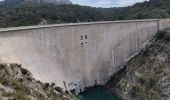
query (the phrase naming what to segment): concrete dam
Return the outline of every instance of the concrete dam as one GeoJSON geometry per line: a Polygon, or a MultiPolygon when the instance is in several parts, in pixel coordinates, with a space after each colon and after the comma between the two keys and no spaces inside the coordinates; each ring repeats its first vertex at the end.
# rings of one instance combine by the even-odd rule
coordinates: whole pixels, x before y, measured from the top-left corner
{"type": "Polygon", "coordinates": [[[110,78],[115,73],[129,60],[141,50],[148,42],[153,36],[156,33],[160,30],[170,27],[170,19],[149,19],[147,20],[136,20],[118,21],[100,22],[96,22],[68,24],[45,25],[39,26],[14,27],[12,28],[0,28],[0,61],[14,63],[18,63],[32,72],[35,78],[44,82],[55,82],[57,86],[69,89],[78,88],[82,88],[92,86],[95,84],[104,85],[110,78]]]}

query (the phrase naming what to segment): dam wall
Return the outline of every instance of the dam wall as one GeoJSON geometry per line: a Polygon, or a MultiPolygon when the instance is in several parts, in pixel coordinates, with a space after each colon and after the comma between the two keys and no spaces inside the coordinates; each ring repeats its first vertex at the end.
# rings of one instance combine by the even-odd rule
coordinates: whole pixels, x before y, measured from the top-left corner
{"type": "Polygon", "coordinates": [[[17,63],[22,64],[26,68],[32,72],[35,78],[44,82],[55,82],[57,86],[65,88],[64,83],[66,84],[67,89],[79,88],[84,89],[82,88],[92,86],[95,84],[103,85],[109,80],[112,75],[120,69],[123,65],[143,48],[158,30],[163,29],[167,26],[166,21],[154,19],[148,20],[135,20],[121,21],[99,22],[82,23],[70,24],[61,24],[53,25],[33,26],[22,27],[6,28],[0,28],[0,61],[4,62],[17,63]]]}
{"type": "Polygon", "coordinates": [[[158,22],[158,27],[160,31],[165,29],[170,28],[170,18],[165,18],[167,19],[159,19],[158,22]]]}

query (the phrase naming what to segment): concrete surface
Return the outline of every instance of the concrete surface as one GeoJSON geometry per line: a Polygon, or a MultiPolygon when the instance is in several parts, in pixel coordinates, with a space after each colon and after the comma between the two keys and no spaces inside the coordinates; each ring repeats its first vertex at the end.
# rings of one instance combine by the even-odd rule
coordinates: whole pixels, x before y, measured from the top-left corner
{"type": "Polygon", "coordinates": [[[44,82],[55,82],[59,87],[64,87],[63,81],[65,81],[68,89],[75,88],[82,89],[85,87],[92,86],[97,83],[101,85],[107,82],[113,74],[119,70],[123,64],[124,64],[132,57],[140,51],[148,42],[158,30],[161,30],[169,27],[169,19],[153,19],[148,20],[138,20],[107,22],[78,23],[76,24],[62,24],[52,25],[34,26],[11,28],[0,28],[0,61],[6,62],[10,62],[19,63],[32,72],[35,78],[44,82]]]}

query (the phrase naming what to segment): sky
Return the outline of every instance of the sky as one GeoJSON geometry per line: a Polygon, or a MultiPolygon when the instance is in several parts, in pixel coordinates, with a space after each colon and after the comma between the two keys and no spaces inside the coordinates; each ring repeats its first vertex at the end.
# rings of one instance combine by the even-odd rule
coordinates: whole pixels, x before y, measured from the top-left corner
{"type": "MultiPolygon", "coordinates": [[[[123,7],[132,5],[138,2],[148,1],[146,0],[69,0],[75,4],[83,5],[95,7],[102,7],[106,8],[113,7],[123,7]]],[[[2,0],[0,0],[0,1],[4,1],[2,0]]]]}
{"type": "Polygon", "coordinates": [[[102,7],[106,8],[113,7],[120,7],[129,6],[134,4],[138,2],[148,1],[146,0],[69,0],[71,1],[75,4],[85,5],[95,7],[102,7]]]}

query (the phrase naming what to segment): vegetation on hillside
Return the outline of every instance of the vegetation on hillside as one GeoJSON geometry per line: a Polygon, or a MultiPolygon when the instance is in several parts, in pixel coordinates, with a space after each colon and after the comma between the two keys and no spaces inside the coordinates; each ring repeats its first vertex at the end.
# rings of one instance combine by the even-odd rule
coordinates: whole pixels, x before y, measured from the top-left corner
{"type": "Polygon", "coordinates": [[[44,21],[48,23],[45,24],[58,23],[69,23],[74,22],[72,23],[81,22],[89,22],[94,21],[109,20],[113,20],[113,14],[107,15],[109,14],[104,14],[112,11],[110,11],[106,12],[102,10],[91,7],[75,5],[63,5],[45,4],[27,4],[29,5],[24,4],[22,5],[12,5],[9,7],[8,5],[0,9],[0,27],[18,26],[35,25],[39,24],[44,21]],[[101,13],[102,12],[104,13],[101,13]]]}
{"type": "Polygon", "coordinates": [[[21,67],[21,65],[17,64],[12,64],[0,63],[0,100],[78,100],[70,93],[65,91],[59,87],[55,86],[55,85],[53,82],[52,84],[46,83],[45,84],[41,82],[34,79],[29,71],[21,67]]]}
{"type": "Polygon", "coordinates": [[[5,5],[1,4],[0,7],[0,27],[22,26],[33,25],[41,24],[62,23],[69,23],[74,22],[72,23],[81,22],[102,21],[122,20],[131,19],[140,19],[161,18],[166,18],[170,17],[170,1],[168,0],[149,0],[151,1],[146,1],[142,3],[138,3],[132,6],[127,7],[115,8],[98,8],[85,6],[73,5],[65,5],[45,4],[15,4],[5,5]]]}
{"type": "Polygon", "coordinates": [[[118,14],[119,19],[145,19],[160,18],[166,18],[170,17],[170,0],[148,0],[150,1],[146,1],[141,3],[136,3],[135,5],[125,8],[120,14],[119,16],[118,14]]]}
{"type": "Polygon", "coordinates": [[[163,32],[159,32],[148,46],[140,53],[130,61],[127,64],[124,69],[123,69],[118,73],[108,82],[108,86],[111,91],[121,97],[127,100],[169,100],[170,96],[170,69],[170,30],[168,30],[163,32]]]}

